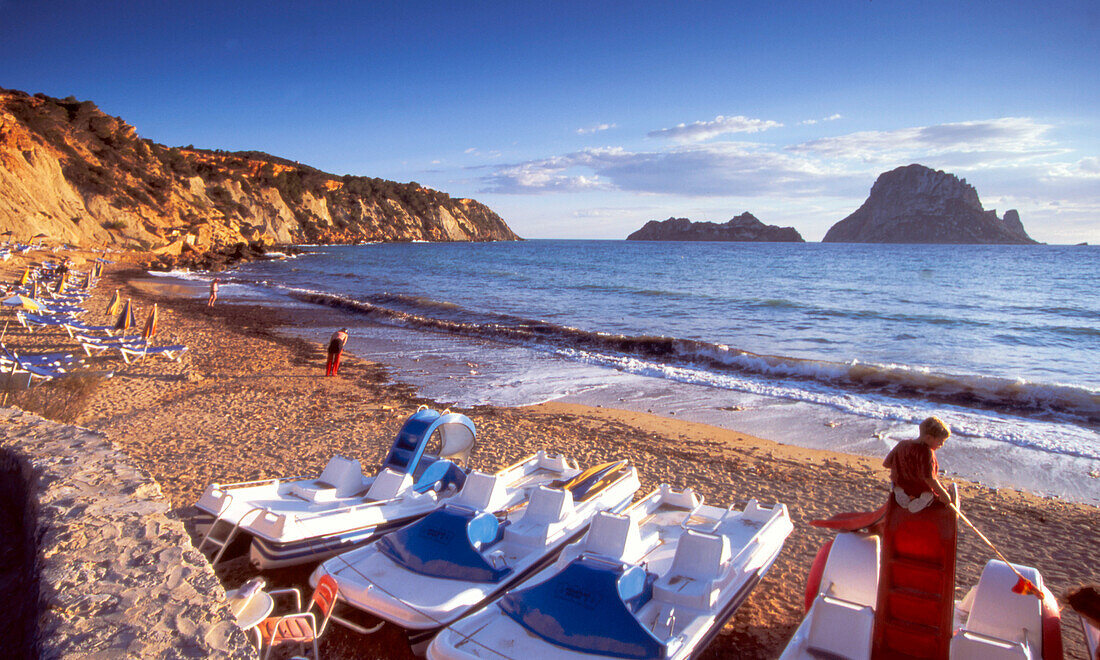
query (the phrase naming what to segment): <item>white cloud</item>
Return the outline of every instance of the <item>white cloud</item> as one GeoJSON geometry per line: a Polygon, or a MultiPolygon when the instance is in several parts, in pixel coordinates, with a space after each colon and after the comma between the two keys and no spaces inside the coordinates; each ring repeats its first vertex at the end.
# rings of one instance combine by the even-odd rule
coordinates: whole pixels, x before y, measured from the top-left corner
{"type": "Polygon", "coordinates": [[[713,121],[697,121],[690,124],[681,123],[674,127],[651,131],[648,136],[652,138],[664,138],[683,143],[704,141],[720,135],[732,133],[754,133],[783,126],[777,121],[756,119],[739,116],[727,117],[719,115],[713,121]]]}
{"type": "Polygon", "coordinates": [[[464,149],[464,153],[473,155],[478,153],[478,152],[477,148],[472,147],[465,150],[464,149]]]}
{"type": "Polygon", "coordinates": [[[1036,122],[1029,118],[1008,117],[996,119],[904,128],[888,131],[865,131],[839,136],[822,138],[787,147],[787,151],[836,160],[851,160],[870,164],[911,162],[935,158],[939,167],[966,167],[975,168],[1007,161],[1047,157],[1066,152],[1056,147],[1046,136],[1053,126],[1036,122]]]}
{"type": "Polygon", "coordinates": [[[703,145],[682,146],[663,151],[633,152],[615,147],[588,149],[561,156],[504,166],[484,179],[482,192],[499,193],[534,193],[548,191],[571,191],[599,189],[694,196],[735,196],[848,194],[858,180],[814,160],[750,143],[722,142],[703,145]]]}
{"type": "Polygon", "coordinates": [[[579,128],[575,131],[579,135],[583,135],[596,133],[606,131],[617,127],[617,125],[613,123],[603,123],[592,126],[579,128]]]}
{"type": "Polygon", "coordinates": [[[807,119],[800,122],[799,121],[799,125],[815,125],[819,123],[833,121],[838,120],[843,118],[842,114],[837,113],[824,118],[816,119],[807,119]]]}

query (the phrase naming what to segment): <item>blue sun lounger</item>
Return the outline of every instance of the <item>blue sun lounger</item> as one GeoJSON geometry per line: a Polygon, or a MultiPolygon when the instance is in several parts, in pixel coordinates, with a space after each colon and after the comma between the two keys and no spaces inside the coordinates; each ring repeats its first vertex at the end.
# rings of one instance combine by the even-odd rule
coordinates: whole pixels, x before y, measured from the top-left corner
{"type": "Polygon", "coordinates": [[[116,330],[113,325],[89,325],[75,319],[61,324],[72,338],[76,338],[77,335],[102,332],[111,337],[116,330]]]}
{"type": "Polygon", "coordinates": [[[30,332],[34,332],[34,326],[41,327],[63,327],[66,323],[77,322],[76,318],[66,315],[40,315],[21,311],[17,311],[16,318],[19,323],[30,332]]]}
{"type": "Polygon", "coordinates": [[[110,349],[124,347],[134,350],[140,350],[145,347],[148,343],[139,337],[111,337],[107,338],[95,337],[82,334],[76,334],[75,338],[79,341],[86,354],[91,356],[93,351],[102,353],[110,349]]]}

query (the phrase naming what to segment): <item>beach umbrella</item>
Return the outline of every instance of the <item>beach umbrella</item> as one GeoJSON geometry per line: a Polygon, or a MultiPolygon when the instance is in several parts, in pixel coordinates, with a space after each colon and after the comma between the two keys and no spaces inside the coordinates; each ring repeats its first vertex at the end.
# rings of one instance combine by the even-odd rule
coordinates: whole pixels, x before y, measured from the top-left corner
{"type": "Polygon", "coordinates": [[[136,325],[131,301],[127,299],[122,311],[119,315],[114,325],[114,329],[119,330],[127,330],[135,325],[136,325]]]}
{"type": "Polygon", "coordinates": [[[30,298],[20,295],[15,295],[3,300],[2,304],[6,306],[15,307],[21,307],[26,310],[36,312],[40,311],[40,307],[38,302],[30,298]]]}
{"type": "Polygon", "coordinates": [[[24,269],[23,273],[18,282],[19,286],[25,286],[30,278],[30,270],[29,266],[24,269]]]}
{"type": "Polygon", "coordinates": [[[82,289],[86,291],[91,288],[92,280],[92,273],[90,270],[84,277],[82,289]]]}
{"type": "Polygon", "coordinates": [[[37,301],[38,297],[38,280],[34,280],[31,285],[30,297],[37,301]]]}
{"type": "Polygon", "coordinates": [[[141,334],[142,338],[148,341],[152,339],[156,332],[158,320],[158,308],[157,304],[155,304],[148,316],[141,334]]]}
{"type": "Polygon", "coordinates": [[[57,289],[57,293],[63,293],[68,283],[69,277],[69,273],[65,272],[61,277],[58,284],[57,289]]]}
{"type": "Polygon", "coordinates": [[[118,314],[121,308],[121,299],[117,289],[110,300],[105,314],[109,317],[118,314]]]}

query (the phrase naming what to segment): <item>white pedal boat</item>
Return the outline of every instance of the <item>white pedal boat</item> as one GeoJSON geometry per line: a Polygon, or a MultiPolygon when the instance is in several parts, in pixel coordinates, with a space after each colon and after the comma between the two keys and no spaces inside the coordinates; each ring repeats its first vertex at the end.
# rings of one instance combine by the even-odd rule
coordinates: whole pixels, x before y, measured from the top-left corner
{"type": "Polygon", "coordinates": [[[444,629],[429,645],[427,656],[435,660],[566,658],[688,658],[704,650],[775,561],[793,527],[785,504],[764,508],[753,499],[741,510],[704,505],[690,488],[678,493],[664,484],[621,514],[598,513],[584,538],[564,550],[556,562],[484,609],[444,629]]]}
{"type": "Polygon", "coordinates": [[[376,477],[364,477],[359,461],[336,456],[329,461],[319,478],[295,477],[209,486],[196,505],[201,512],[194,520],[198,532],[203,535],[198,549],[213,552],[213,563],[249,552],[252,563],[263,569],[317,561],[364,544],[376,536],[406,524],[426,514],[459,491],[467,476],[460,463],[467,461],[477,435],[473,423],[465,415],[439,412],[422,407],[404,423],[376,477]],[[440,450],[427,451],[435,436],[440,450]]]}
{"type": "MultiPolygon", "coordinates": [[[[624,460],[591,467],[582,473],[525,488],[521,500],[503,494],[519,490],[506,487],[510,477],[471,472],[461,493],[426,517],[363,548],[326,560],[310,578],[314,585],[326,572],[337,580],[341,602],[408,629],[414,651],[427,642],[436,631],[503,593],[506,589],[549,564],[562,548],[582,535],[597,512],[624,510],[632,501],[640,484],[636,470],[624,460]]],[[[523,465],[540,464],[548,459],[540,454],[523,465]]]]}

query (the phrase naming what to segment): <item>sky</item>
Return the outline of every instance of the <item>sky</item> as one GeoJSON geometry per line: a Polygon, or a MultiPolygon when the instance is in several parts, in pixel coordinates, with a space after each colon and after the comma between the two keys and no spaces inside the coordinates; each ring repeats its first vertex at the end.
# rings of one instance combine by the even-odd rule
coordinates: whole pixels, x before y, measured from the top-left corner
{"type": "Polygon", "coordinates": [[[974,185],[986,209],[1016,209],[1032,238],[1049,243],[1100,242],[1100,4],[1094,0],[1037,2],[941,0],[759,0],[755,2],[488,2],[249,2],[73,2],[0,0],[0,87],[94,101],[102,110],[134,125],[141,136],[167,145],[268,152],[327,171],[418,183],[487,204],[526,238],[622,238],[650,220],[680,217],[721,223],[747,210],[767,224],[796,227],[807,240],[820,240],[829,227],[860,207],[878,174],[913,162],[950,172],[974,185]]]}

